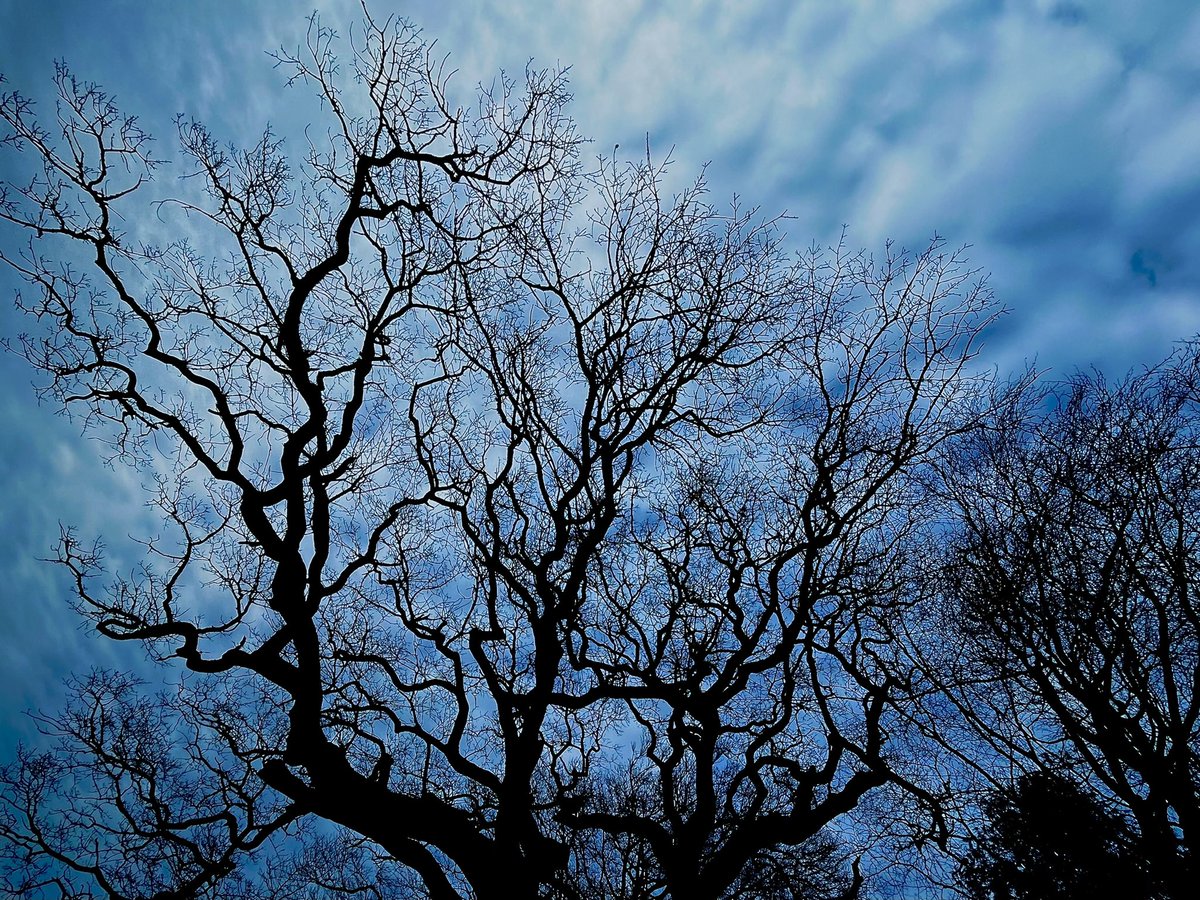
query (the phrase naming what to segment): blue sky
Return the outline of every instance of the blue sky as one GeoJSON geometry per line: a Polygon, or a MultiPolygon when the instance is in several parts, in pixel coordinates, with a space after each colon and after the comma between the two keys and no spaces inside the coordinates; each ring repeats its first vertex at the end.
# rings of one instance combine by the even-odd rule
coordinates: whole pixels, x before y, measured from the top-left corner
{"type": "MultiPolygon", "coordinates": [[[[1058,374],[1095,364],[1112,373],[1163,357],[1175,341],[1200,332],[1200,9],[1185,0],[1089,3],[910,0],[891,2],[635,2],[631,0],[463,2],[376,2],[376,15],[402,11],[450,53],[463,89],[505,67],[571,65],[576,118],[599,154],[615,146],[672,155],[681,184],[707,163],[713,195],[792,214],[788,230],[797,245],[834,240],[845,223],[851,244],[879,248],[887,237],[917,248],[936,232],[969,251],[1010,314],[989,336],[984,359],[1006,373],[1032,360],[1058,374]]],[[[270,120],[282,134],[297,134],[311,108],[303,89],[286,90],[265,51],[298,43],[313,4],[330,25],[354,21],[357,2],[77,0],[0,0],[0,68],[14,89],[44,97],[56,58],[66,59],[79,76],[101,82],[170,152],[171,118],[179,111],[207,122],[220,137],[248,141],[270,120]]],[[[37,405],[23,361],[0,354],[0,492],[0,759],[16,733],[29,733],[19,710],[54,702],[62,673],[135,659],[129,648],[112,648],[82,632],[66,607],[67,587],[56,570],[40,562],[57,538],[59,520],[107,537],[115,552],[145,514],[134,477],[99,464],[97,448],[78,438],[78,426],[37,405]]],[[[0,272],[0,334],[11,337],[26,327],[11,309],[12,277],[0,272]]]]}

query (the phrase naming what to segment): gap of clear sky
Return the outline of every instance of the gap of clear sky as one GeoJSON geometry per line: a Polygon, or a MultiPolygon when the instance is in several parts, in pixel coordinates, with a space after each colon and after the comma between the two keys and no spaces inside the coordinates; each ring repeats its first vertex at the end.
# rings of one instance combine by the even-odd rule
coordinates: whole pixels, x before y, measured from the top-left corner
{"type": "MultiPolygon", "coordinates": [[[[787,229],[797,246],[834,241],[845,223],[850,245],[879,249],[886,238],[919,249],[936,231],[951,245],[965,244],[1009,314],[990,334],[983,358],[1005,374],[1032,362],[1058,376],[1095,365],[1113,376],[1164,357],[1176,342],[1200,332],[1200,7],[1189,0],[1058,2],[1051,0],[738,0],[578,0],[371,0],[374,16],[405,15],[450,55],[459,89],[526,66],[571,65],[575,118],[598,154],[620,147],[672,158],[682,184],[706,165],[713,197],[791,214],[787,229]]],[[[282,0],[0,0],[0,68],[10,89],[48,100],[54,59],[65,59],[79,77],[99,82],[152,133],[169,156],[176,112],[206,122],[220,139],[252,142],[267,122],[297,141],[311,105],[305,87],[287,89],[266,51],[299,44],[312,6],[342,34],[359,16],[355,1],[295,3],[282,0]]],[[[62,674],[137,660],[132,648],[113,648],[85,633],[67,608],[68,584],[43,558],[56,540],[60,520],[117,545],[128,534],[149,531],[135,476],[101,466],[96,446],[79,438],[79,427],[35,402],[28,367],[11,353],[0,355],[0,759],[9,758],[15,736],[32,733],[22,709],[56,705],[62,674]]],[[[0,271],[0,335],[11,338],[26,327],[10,305],[16,281],[0,271]]]]}

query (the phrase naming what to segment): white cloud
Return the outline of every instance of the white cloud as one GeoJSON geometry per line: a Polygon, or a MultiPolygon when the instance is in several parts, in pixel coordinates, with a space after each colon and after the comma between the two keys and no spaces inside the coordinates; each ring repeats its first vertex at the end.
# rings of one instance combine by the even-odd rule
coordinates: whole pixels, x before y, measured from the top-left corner
{"type": "MultiPolygon", "coordinates": [[[[674,146],[677,178],[687,182],[707,160],[715,199],[737,194],[769,213],[786,208],[797,217],[788,229],[799,246],[835,237],[842,223],[850,225],[850,241],[876,245],[890,235],[914,245],[939,230],[953,243],[972,243],[972,261],[992,272],[992,287],[1012,312],[987,345],[988,359],[1006,371],[1033,357],[1062,373],[1095,362],[1112,370],[1165,355],[1175,340],[1200,330],[1200,58],[1200,9],[1173,1],[1074,3],[1057,0],[918,0],[857,2],[566,0],[372,0],[377,15],[407,15],[450,54],[463,92],[501,67],[519,73],[527,63],[572,65],[576,115],[598,152],[640,153],[647,134],[658,157],[674,146]]],[[[303,39],[305,9],[289,2],[93,3],[64,0],[35,9],[21,0],[0,0],[0,20],[17,24],[0,35],[0,59],[12,85],[37,92],[58,55],[113,89],[128,108],[157,114],[146,119],[167,146],[173,113],[184,111],[209,121],[220,136],[252,141],[268,119],[285,132],[296,132],[313,114],[304,87],[285,92],[265,52],[303,39]]],[[[39,432],[63,436],[28,401],[27,379],[11,377],[3,384],[0,407],[31,438],[3,446],[11,480],[8,510],[35,510],[47,484],[71,482],[88,468],[39,432]],[[49,452],[43,461],[28,457],[30,441],[49,452]]],[[[324,0],[321,15],[344,34],[358,15],[358,0],[324,0]]],[[[8,533],[38,534],[36,553],[56,523],[42,516],[7,526],[8,533]]],[[[128,485],[109,479],[102,502],[116,506],[128,485]]],[[[6,309],[0,317],[6,335],[23,328],[6,309]]]]}

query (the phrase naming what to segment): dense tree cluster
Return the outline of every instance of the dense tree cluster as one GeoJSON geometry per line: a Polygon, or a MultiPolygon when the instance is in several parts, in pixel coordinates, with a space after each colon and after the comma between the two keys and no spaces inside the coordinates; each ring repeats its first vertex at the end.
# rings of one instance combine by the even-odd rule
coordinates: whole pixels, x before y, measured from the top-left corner
{"type": "Polygon", "coordinates": [[[1,258],[34,289],[17,301],[38,323],[19,345],[54,397],[142,474],[162,524],[134,573],[106,572],[101,546],[65,530],[57,556],[76,583],[76,607],[109,639],[142,643],[164,673],[157,689],[116,671],[77,678],[67,710],[43,720],[47,746],[21,749],[0,775],[0,883],[20,897],[371,897],[854,898],[927,846],[961,860],[962,889],[980,896],[1041,896],[1026,886],[1045,871],[1066,897],[1118,869],[1148,895],[1183,896],[1196,836],[1198,679],[1196,353],[1113,387],[1089,377],[1061,389],[998,381],[972,364],[981,334],[998,312],[976,273],[937,242],[920,252],[793,251],[774,220],[708,203],[703,181],[668,195],[661,164],[585,158],[561,71],[499,79],[466,107],[452,100],[443,60],[405,23],[365,21],[342,80],[335,34],[314,19],[306,46],[279,61],[322,98],[329,128],[313,128],[302,159],[269,129],[247,150],[224,145],[199,123],[181,120],[178,139],[192,176],[182,197],[162,201],[149,137],[99,89],[60,68],[53,128],[16,92],[0,97],[5,147],[36,163],[0,191],[1,258]],[[175,217],[190,224],[156,244],[126,225],[175,217]]]}
{"type": "Polygon", "coordinates": [[[983,806],[987,819],[981,835],[960,868],[962,883],[972,900],[1068,900],[1072,898],[1115,896],[1130,899],[1156,897],[1145,864],[1128,825],[1068,779],[1043,769],[1020,777],[1015,785],[996,792],[983,806]]]}

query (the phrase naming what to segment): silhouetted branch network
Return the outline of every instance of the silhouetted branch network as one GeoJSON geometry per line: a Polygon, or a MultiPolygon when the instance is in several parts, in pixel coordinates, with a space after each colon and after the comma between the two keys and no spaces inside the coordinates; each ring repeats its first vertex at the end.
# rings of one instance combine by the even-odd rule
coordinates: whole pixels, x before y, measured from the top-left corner
{"type": "Polygon", "coordinates": [[[80,678],[69,710],[43,724],[61,743],[47,752],[24,751],[4,770],[0,830],[6,887],[33,896],[791,897],[856,895],[862,886],[863,802],[894,803],[894,830],[944,842],[943,785],[924,763],[919,707],[936,687],[905,643],[930,551],[945,536],[946,461],[994,420],[1000,392],[971,366],[981,332],[997,313],[977,274],[937,241],[921,252],[792,251],[777,220],[709,204],[704,180],[669,195],[664,164],[601,158],[591,167],[567,109],[566,73],[529,69],[521,81],[501,76],[465,107],[453,99],[445,63],[410,25],[366,18],[340,71],[336,34],[314,18],[302,48],[277,58],[293,81],[316,89],[326,116],[299,159],[270,127],[247,149],[224,145],[200,123],[180,119],[177,136],[189,169],[178,199],[162,199],[150,137],[99,88],[57,68],[58,106],[47,125],[18,93],[0,98],[5,148],[37,164],[0,194],[4,260],[32,287],[19,303],[37,321],[19,349],[48,378],[44,389],[142,474],[162,524],[134,573],[106,573],[101,548],[65,530],[57,558],[74,579],[77,606],[108,639],[139,642],[178,679],[157,693],[111,671],[80,678]]]}

